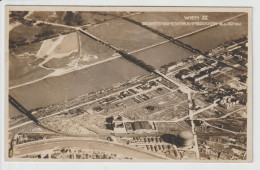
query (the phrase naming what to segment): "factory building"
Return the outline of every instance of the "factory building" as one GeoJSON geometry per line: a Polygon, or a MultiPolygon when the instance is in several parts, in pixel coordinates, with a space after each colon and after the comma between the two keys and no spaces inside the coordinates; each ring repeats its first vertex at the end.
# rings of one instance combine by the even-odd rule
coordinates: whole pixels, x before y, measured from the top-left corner
{"type": "Polygon", "coordinates": [[[191,147],[193,144],[193,133],[189,131],[181,131],[178,135],[178,145],[181,147],[191,147]]]}
{"type": "Polygon", "coordinates": [[[126,120],[121,117],[121,116],[117,116],[113,119],[112,123],[114,126],[114,132],[119,133],[124,133],[137,131],[136,132],[146,131],[150,131],[157,130],[156,126],[154,122],[144,121],[136,121],[126,120]]]}
{"type": "Polygon", "coordinates": [[[145,129],[150,130],[148,129],[153,129],[151,125],[150,125],[148,121],[137,121],[132,123],[133,130],[141,130],[145,129]]]}

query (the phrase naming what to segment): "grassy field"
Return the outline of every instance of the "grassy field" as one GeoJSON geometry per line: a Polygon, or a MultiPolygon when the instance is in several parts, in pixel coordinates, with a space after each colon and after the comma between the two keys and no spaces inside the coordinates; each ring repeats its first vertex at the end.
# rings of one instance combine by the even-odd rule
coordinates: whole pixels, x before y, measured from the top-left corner
{"type": "Polygon", "coordinates": [[[52,104],[71,98],[84,94],[106,88],[112,87],[112,85],[117,83],[126,81],[136,76],[147,74],[149,73],[133,64],[122,58],[120,58],[111,61],[81,70],[69,73],[61,76],[48,78],[44,80],[35,83],[10,90],[10,94],[16,99],[22,103],[26,108],[30,109],[42,106],[46,106],[52,104]]]}
{"type": "Polygon", "coordinates": [[[248,31],[247,19],[248,15],[244,15],[242,16],[237,18],[230,21],[231,22],[240,22],[243,24],[240,26],[221,26],[215,27],[193,35],[180,39],[182,42],[200,50],[203,52],[206,52],[223,44],[224,43],[237,39],[246,35],[247,35],[248,31]]]}
{"type": "Polygon", "coordinates": [[[36,55],[40,48],[42,44],[42,42],[37,42],[39,43],[35,43],[30,45],[22,46],[20,46],[16,48],[10,48],[9,50],[9,54],[15,56],[15,58],[19,60],[21,62],[23,62],[29,64],[33,64],[37,59],[36,55]]]}
{"type": "Polygon", "coordinates": [[[156,44],[160,42],[165,41],[165,39],[141,27],[132,23],[126,21],[122,19],[117,19],[115,20],[111,20],[102,24],[89,28],[87,31],[93,34],[99,38],[115,46],[115,47],[123,49],[129,52],[143,48],[152,45],[156,44]]]}
{"type": "Polygon", "coordinates": [[[26,53],[38,54],[37,53],[41,46],[43,42],[37,42],[39,43],[34,43],[30,45],[22,46],[20,46],[16,48],[11,48],[9,49],[10,53],[15,54],[13,55],[18,55],[26,53]]]}
{"type": "MultiPolygon", "coordinates": [[[[214,13],[208,12],[181,12],[183,13],[175,12],[149,12],[145,12],[139,15],[134,15],[130,17],[129,18],[133,19],[139,22],[187,22],[185,21],[192,22],[204,21],[200,18],[204,15],[208,15],[208,18],[207,22],[217,22],[222,21],[228,18],[239,15],[239,13],[223,12],[216,13],[215,11],[214,13]],[[184,16],[199,16],[200,20],[185,20],[184,16]]],[[[169,36],[176,37],[181,36],[188,33],[207,27],[208,26],[201,26],[203,25],[197,26],[181,26],[161,25],[155,25],[151,26],[147,25],[150,27],[165,34],[169,36]]]]}
{"type": "Polygon", "coordinates": [[[30,26],[22,24],[20,25],[19,25],[10,31],[9,36],[10,41],[18,42],[19,41],[23,41],[30,42],[39,39],[37,36],[40,36],[41,39],[46,39],[50,37],[56,36],[59,34],[64,34],[74,31],[71,29],[57,26],[47,25],[46,24],[40,25],[30,26]]]}
{"type": "Polygon", "coordinates": [[[153,67],[158,68],[171,62],[177,62],[194,54],[195,53],[193,53],[174,44],[170,42],[167,42],[167,43],[148,49],[135,53],[132,54],[146,63],[153,66],[153,67]]]}
{"type": "Polygon", "coordinates": [[[65,68],[69,67],[71,63],[74,63],[75,65],[76,61],[74,60],[77,60],[79,55],[79,53],[78,52],[74,52],[67,56],[62,58],[54,58],[50,59],[47,63],[44,64],[45,67],[50,68],[56,69],[59,68],[65,68]]]}

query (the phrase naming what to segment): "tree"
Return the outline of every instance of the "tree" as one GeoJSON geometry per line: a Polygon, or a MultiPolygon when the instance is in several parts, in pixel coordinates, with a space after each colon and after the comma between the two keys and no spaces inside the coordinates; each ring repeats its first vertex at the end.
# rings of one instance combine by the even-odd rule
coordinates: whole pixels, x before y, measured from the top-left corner
{"type": "Polygon", "coordinates": [[[112,123],[114,119],[114,117],[112,116],[107,118],[106,119],[107,124],[108,123],[112,123]]]}
{"type": "Polygon", "coordinates": [[[66,25],[71,25],[71,21],[73,21],[73,12],[71,11],[67,11],[65,16],[64,19],[63,19],[66,25]]]}

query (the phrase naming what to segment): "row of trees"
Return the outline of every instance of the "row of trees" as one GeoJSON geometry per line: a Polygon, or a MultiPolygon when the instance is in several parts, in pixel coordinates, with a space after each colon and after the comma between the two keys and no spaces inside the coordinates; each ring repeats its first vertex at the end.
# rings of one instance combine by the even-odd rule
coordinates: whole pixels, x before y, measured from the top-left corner
{"type": "Polygon", "coordinates": [[[156,69],[152,66],[147,64],[141,60],[132,55],[129,54],[123,51],[118,51],[119,54],[123,56],[121,57],[123,57],[131,62],[132,62],[137,65],[143,68],[149,72],[152,72],[156,69]]]}

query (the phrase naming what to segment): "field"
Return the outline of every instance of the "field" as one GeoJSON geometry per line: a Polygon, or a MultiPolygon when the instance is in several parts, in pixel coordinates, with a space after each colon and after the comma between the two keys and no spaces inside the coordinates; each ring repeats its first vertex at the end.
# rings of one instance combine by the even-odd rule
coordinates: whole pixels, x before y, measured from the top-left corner
{"type": "MultiPolygon", "coordinates": [[[[130,18],[136,20],[134,21],[143,22],[184,22],[189,21],[193,22],[202,21],[200,17],[200,20],[185,20],[184,16],[197,16],[202,17],[202,16],[207,14],[208,18],[207,22],[218,22],[223,21],[234,16],[240,15],[237,13],[226,12],[220,13],[200,12],[201,13],[191,12],[183,13],[171,12],[165,13],[167,12],[160,13],[162,12],[146,12],[139,15],[135,15],[128,17],[130,18]],[[171,15],[168,14],[170,13],[171,15]]],[[[147,25],[150,27],[167,35],[175,38],[186,34],[200,29],[208,26],[181,26],[161,25],[147,25]]]]}
{"type": "Polygon", "coordinates": [[[179,40],[186,44],[187,44],[202,51],[202,52],[206,52],[223,44],[224,43],[240,38],[246,35],[247,35],[248,30],[247,19],[248,15],[244,15],[230,21],[231,22],[241,22],[242,26],[218,26],[198,33],[181,39],[179,40]]]}
{"type": "Polygon", "coordinates": [[[167,43],[148,49],[135,53],[132,54],[146,63],[155,67],[156,68],[158,68],[171,62],[177,62],[192,55],[193,55],[193,53],[174,44],[170,42],[167,42],[167,43]]]}
{"type": "Polygon", "coordinates": [[[81,70],[73,72],[57,77],[51,77],[29,85],[24,86],[10,90],[10,94],[22,104],[26,108],[30,109],[43,106],[47,106],[64,100],[88,93],[107,88],[112,87],[112,85],[120,82],[124,82],[136,76],[147,74],[149,73],[133,64],[122,58],[118,58],[105,63],[100,64],[81,70]]]}
{"type": "Polygon", "coordinates": [[[57,36],[60,34],[65,34],[73,31],[72,29],[56,26],[48,25],[44,24],[40,25],[29,26],[27,25],[21,24],[11,30],[9,34],[9,38],[12,45],[12,43],[21,42],[29,42],[46,39],[52,37],[52,38],[57,36]],[[26,31],[26,35],[25,33],[26,31]]]}
{"type": "Polygon", "coordinates": [[[10,54],[14,55],[20,60],[26,62],[35,61],[29,58],[33,58],[36,59],[36,56],[43,43],[43,41],[40,42],[34,43],[29,45],[23,46],[19,46],[15,48],[10,48],[9,50],[10,54]],[[30,55],[30,57],[26,57],[28,56],[30,55]],[[31,57],[32,56],[34,57],[31,57]]]}
{"type": "Polygon", "coordinates": [[[74,52],[69,55],[65,57],[61,58],[53,58],[48,61],[48,62],[43,65],[45,67],[55,69],[62,68],[60,69],[68,68],[73,66],[77,63],[78,55],[79,57],[79,52],[74,52]]]}
{"type": "MultiPolygon", "coordinates": [[[[25,65],[28,64],[33,66],[37,66],[35,64],[38,59],[36,56],[40,48],[41,48],[42,42],[38,42],[27,46],[20,46],[16,48],[13,48],[9,49],[9,54],[10,58],[13,57],[15,57],[19,62],[15,62],[11,64],[15,64],[14,65],[20,62],[25,64],[25,65]]],[[[23,71],[21,70],[15,70],[18,71],[23,71]]]]}
{"type": "Polygon", "coordinates": [[[89,28],[87,31],[101,39],[109,43],[118,48],[123,49],[129,52],[136,50],[165,41],[165,39],[139,26],[129,22],[122,19],[114,19],[116,20],[111,20],[102,24],[89,28]]]}
{"type": "Polygon", "coordinates": [[[30,13],[25,17],[27,19],[43,21],[46,21],[58,23],[63,23],[62,17],[63,18],[65,16],[65,12],[63,11],[54,11],[56,12],[52,11],[34,11],[30,13]]]}
{"type": "Polygon", "coordinates": [[[33,12],[26,17],[29,19],[30,19],[42,21],[46,21],[56,23],[69,25],[76,26],[80,26],[90,24],[96,24],[101,23],[105,21],[110,20],[117,17],[128,14],[125,12],[119,12],[117,13],[113,12],[109,14],[107,14],[103,12],[85,12],[81,11],[73,12],[67,11],[69,12],[59,11],[54,11],[56,12],[50,11],[35,11],[33,12]]]}

